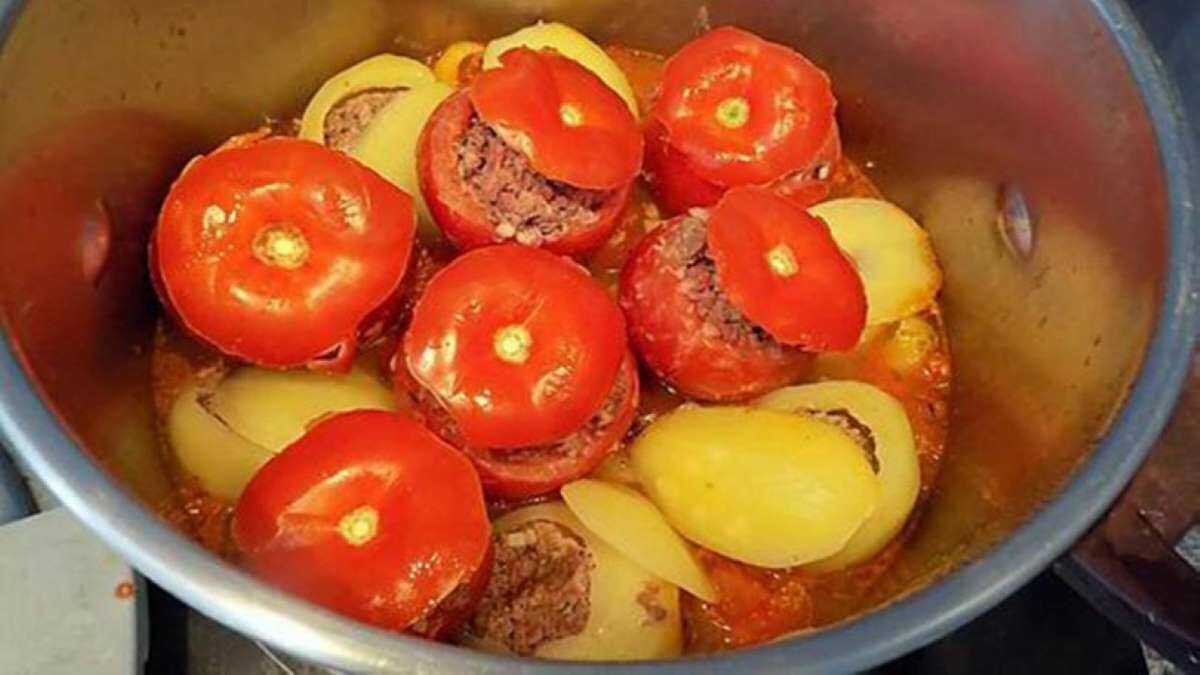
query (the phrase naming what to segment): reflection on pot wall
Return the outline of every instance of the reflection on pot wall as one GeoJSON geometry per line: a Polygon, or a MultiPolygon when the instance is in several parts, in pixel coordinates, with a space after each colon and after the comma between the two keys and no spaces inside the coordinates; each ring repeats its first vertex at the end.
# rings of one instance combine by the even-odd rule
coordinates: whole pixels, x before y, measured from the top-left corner
{"type": "Polygon", "coordinates": [[[914,541],[878,592],[880,598],[932,578],[1003,536],[1058,488],[1104,429],[1137,369],[1157,308],[1163,262],[1165,195],[1149,126],[1123,64],[1084,2],[913,0],[901,3],[878,0],[726,2],[502,0],[380,1],[136,2],[33,3],[18,15],[14,35],[0,55],[0,186],[10,213],[0,231],[0,301],[7,324],[44,391],[80,438],[146,500],[169,496],[155,455],[145,357],[154,304],[142,272],[145,236],[160,196],[187,157],[271,115],[294,113],[323,77],[379,49],[424,54],[453,39],[489,37],[540,17],[559,18],[634,46],[668,51],[708,24],[736,23],[801,48],[835,76],[849,156],[867,164],[886,192],[930,228],[946,271],[945,302],[956,366],[951,443],[940,488],[914,541]],[[1027,258],[1012,255],[997,231],[1003,185],[1021,191],[1032,209],[1033,250],[1027,258]]]}

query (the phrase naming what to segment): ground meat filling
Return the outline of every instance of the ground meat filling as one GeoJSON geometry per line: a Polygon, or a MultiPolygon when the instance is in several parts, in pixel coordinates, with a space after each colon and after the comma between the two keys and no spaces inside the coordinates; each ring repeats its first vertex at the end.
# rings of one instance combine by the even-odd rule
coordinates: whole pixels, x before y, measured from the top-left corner
{"type": "Polygon", "coordinates": [[[786,348],[774,340],[764,329],[752,323],[731,303],[718,284],[715,263],[707,254],[706,222],[698,217],[687,216],[664,238],[661,259],[670,271],[681,279],[680,290],[702,322],[700,330],[705,337],[715,338],[736,347],[747,347],[782,351],[786,348]]]}
{"type": "Polygon", "coordinates": [[[612,192],[579,188],[546,178],[533,169],[524,155],[504,142],[496,132],[476,115],[472,115],[465,133],[459,139],[456,147],[458,172],[470,192],[485,210],[497,241],[515,240],[523,245],[536,246],[561,239],[574,227],[589,225],[597,220],[599,211],[612,192]]]}
{"type": "Polygon", "coordinates": [[[542,645],[550,641],[578,634],[585,628],[590,612],[590,576],[595,564],[591,552],[580,538],[561,525],[547,520],[535,520],[515,529],[494,535],[495,556],[492,576],[470,625],[471,632],[481,638],[504,646],[519,655],[531,655],[542,645]]]}
{"type": "Polygon", "coordinates": [[[352,148],[369,124],[380,111],[399,96],[406,92],[407,88],[370,88],[352,94],[341,99],[330,109],[325,118],[324,129],[326,144],[334,149],[347,152],[352,148]]]}

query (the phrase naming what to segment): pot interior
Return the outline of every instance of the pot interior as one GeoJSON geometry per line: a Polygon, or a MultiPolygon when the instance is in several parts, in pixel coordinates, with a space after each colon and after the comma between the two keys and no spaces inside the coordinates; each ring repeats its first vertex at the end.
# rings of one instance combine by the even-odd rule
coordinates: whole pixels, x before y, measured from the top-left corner
{"type": "Polygon", "coordinates": [[[359,0],[78,1],[8,9],[11,33],[0,54],[0,188],[9,207],[0,229],[0,307],[11,339],[46,401],[118,482],[149,504],[172,496],[157,455],[146,354],[157,309],[144,271],[147,234],[167,185],[188,158],[269,117],[293,114],[326,76],[381,49],[423,56],[456,39],[487,39],[543,17],[569,22],[600,40],[668,52],[708,25],[735,24],[796,47],[832,74],[848,156],[865,165],[889,198],[903,206],[931,231],[946,274],[943,297],[955,367],[950,442],[938,488],[916,535],[874,595],[877,603],[928,583],[1001,540],[1063,486],[1113,417],[1138,371],[1159,307],[1165,261],[1167,201],[1153,133],[1139,93],[1115,44],[1087,1],[792,1],[529,0],[359,0]]]}

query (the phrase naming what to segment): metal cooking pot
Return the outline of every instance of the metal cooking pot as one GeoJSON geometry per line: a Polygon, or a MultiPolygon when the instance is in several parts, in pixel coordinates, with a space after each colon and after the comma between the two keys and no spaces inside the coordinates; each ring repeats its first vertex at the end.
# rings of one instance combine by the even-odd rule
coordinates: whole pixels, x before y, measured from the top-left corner
{"type": "Polygon", "coordinates": [[[874,611],[828,630],[710,659],[635,665],[630,668],[694,672],[697,668],[842,672],[871,666],[937,638],[998,602],[1058,556],[1101,514],[1133,474],[1168,417],[1189,361],[1197,302],[1196,166],[1174,93],[1126,8],[1115,0],[843,0],[839,2],[698,0],[413,0],[208,0],[0,2],[0,300],[6,332],[0,355],[0,427],[15,450],[70,509],[149,577],[202,612],[294,655],[343,670],[452,672],[563,669],[424,642],[364,627],[265,586],[186,540],[145,506],[173,496],[156,452],[146,357],[156,308],[144,276],[146,235],[166,186],[188,157],[269,116],[295,112],[325,76],[378,50],[424,55],[454,39],[491,37],[538,18],[561,18],[604,40],[669,52],[705,25],[734,23],[800,48],[833,74],[849,156],[864,162],[886,193],[928,226],[946,269],[944,297],[956,369],[950,445],[938,489],[914,539],[873,595],[874,611]]]}

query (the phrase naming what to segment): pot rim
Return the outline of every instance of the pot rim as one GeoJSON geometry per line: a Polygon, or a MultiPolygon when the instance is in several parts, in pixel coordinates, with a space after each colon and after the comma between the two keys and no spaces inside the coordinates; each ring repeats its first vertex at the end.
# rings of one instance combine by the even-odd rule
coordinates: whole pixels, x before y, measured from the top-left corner
{"type": "MultiPolygon", "coordinates": [[[[428,642],[367,627],[277,590],[214,556],[170,528],[123,489],[78,445],[56,415],[44,404],[20,364],[6,330],[0,346],[0,431],[15,451],[73,513],[145,575],[199,611],[239,631],[303,659],[351,672],[436,670],[449,664],[453,672],[626,672],[687,673],[699,669],[840,673],[864,670],[936,640],[1000,602],[1049,565],[1097,520],[1133,476],[1168,420],[1190,364],[1200,290],[1196,277],[1200,192],[1193,144],[1176,90],[1138,24],[1121,0],[1088,0],[1118,45],[1137,84],[1154,130],[1166,182],[1169,207],[1169,249],[1161,312],[1140,373],[1119,417],[1063,490],[1011,535],[982,556],[926,587],[853,621],[798,639],[715,656],[614,665],[537,662],[428,642]]],[[[0,0],[0,41],[8,36],[22,3],[16,0],[0,0]]]]}

